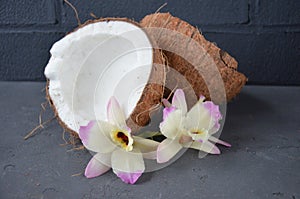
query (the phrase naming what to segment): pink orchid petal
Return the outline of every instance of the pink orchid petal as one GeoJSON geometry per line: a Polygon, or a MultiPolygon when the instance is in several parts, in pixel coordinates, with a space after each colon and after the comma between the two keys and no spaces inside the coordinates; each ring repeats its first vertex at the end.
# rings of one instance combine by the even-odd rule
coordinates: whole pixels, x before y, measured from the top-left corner
{"type": "Polygon", "coordinates": [[[88,138],[89,138],[89,134],[96,123],[96,121],[91,121],[86,125],[88,126],[80,126],[79,132],[79,136],[83,143],[86,142],[87,142],[88,138]]]}
{"type": "Polygon", "coordinates": [[[177,89],[174,94],[172,100],[172,105],[176,107],[176,108],[181,110],[183,115],[187,113],[187,103],[186,103],[184,91],[181,89],[177,89]]]}
{"type": "Polygon", "coordinates": [[[169,107],[167,107],[163,109],[163,121],[165,121],[168,116],[177,109],[173,106],[169,107]]]}
{"type": "Polygon", "coordinates": [[[214,148],[208,153],[213,154],[221,154],[221,152],[217,146],[212,147],[214,148]]]}
{"type": "Polygon", "coordinates": [[[85,170],[85,176],[88,178],[93,178],[101,175],[105,173],[111,169],[111,168],[106,165],[102,163],[101,162],[100,154],[96,154],[89,162],[85,170]]]}
{"type": "Polygon", "coordinates": [[[136,172],[132,173],[122,172],[117,172],[116,175],[124,182],[128,184],[134,184],[139,178],[141,176],[143,172],[136,172]]]}
{"type": "Polygon", "coordinates": [[[164,114],[168,116],[166,116],[164,121],[160,123],[160,125],[159,127],[161,132],[165,137],[174,139],[180,132],[181,127],[182,129],[183,119],[181,111],[182,110],[174,110],[173,112],[164,114]]]}
{"type": "Polygon", "coordinates": [[[222,117],[220,113],[219,108],[218,106],[209,101],[205,102],[203,102],[199,100],[190,110],[187,114],[186,128],[190,130],[203,130],[201,129],[207,130],[209,134],[212,134],[217,132],[220,127],[219,121],[222,117]]]}
{"type": "Polygon", "coordinates": [[[172,158],[182,149],[182,145],[180,144],[179,144],[178,140],[174,140],[170,139],[167,138],[158,145],[157,152],[157,162],[159,163],[163,163],[167,162],[172,158]]]}
{"type": "Polygon", "coordinates": [[[200,130],[200,131],[205,130],[209,130],[215,124],[212,122],[212,118],[207,109],[203,106],[203,102],[198,101],[192,108],[191,108],[187,114],[185,123],[185,127],[189,130],[191,131],[195,131],[200,130]]]}
{"type": "Polygon", "coordinates": [[[231,144],[221,140],[220,140],[216,143],[223,145],[227,147],[231,147],[231,144]]]}
{"type": "Polygon", "coordinates": [[[227,147],[231,147],[231,144],[230,144],[226,142],[216,138],[212,136],[208,138],[210,139],[209,140],[216,143],[223,145],[227,147]]]}
{"type": "Polygon", "coordinates": [[[113,126],[106,122],[100,121],[98,122],[94,121],[90,121],[87,126],[80,126],[79,132],[79,136],[84,146],[89,150],[96,152],[106,153],[112,151],[115,147],[115,146],[110,139],[109,133],[110,133],[113,126]]]}
{"type": "Polygon", "coordinates": [[[200,95],[199,99],[200,101],[204,101],[205,100],[205,96],[201,95],[200,95]]]}
{"type": "Polygon", "coordinates": [[[140,149],[133,148],[133,150],[129,152],[126,151],[122,149],[118,149],[113,152],[111,158],[111,162],[112,168],[114,173],[117,174],[121,172],[126,173],[137,173],[142,172],[145,170],[145,166],[142,153],[138,150],[140,149]]]}
{"type": "Polygon", "coordinates": [[[219,106],[214,104],[212,101],[207,101],[203,103],[203,105],[209,112],[213,119],[215,123],[214,128],[215,130],[213,131],[218,131],[220,127],[219,120],[223,119],[222,118],[222,116],[219,109],[219,106]]]}
{"type": "Polygon", "coordinates": [[[196,141],[191,144],[190,148],[192,148],[202,151],[212,154],[219,154],[221,153],[218,147],[211,143],[212,142],[207,141],[202,143],[196,141]]]}
{"type": "Polygon", "coordinates": [[[126,128],[126,118],[124,113],[115,97],[111,97],[108,103],[107,108],[107,117],[109,122],[116,125],[120,128],[126,128]]]}
{"type": "Polygon", "coordinates": [[[156,154],[157,148],[160,143],[153,140],[142,138],[137,136],[133,136],[134,142],[134,147],[140,150],[143,156],[143,158],[148,159],[155,159],[157,158],[156,154]]]}
{"type": "Polygon", "coordinates": [[[211,114],[216,120],[220,120],[222,117],[221,112],[220,114],[219,106],[214,104],[212,101],[206,101],[204,102],[203,103],[204,107],[209,110],[211,114]]]}

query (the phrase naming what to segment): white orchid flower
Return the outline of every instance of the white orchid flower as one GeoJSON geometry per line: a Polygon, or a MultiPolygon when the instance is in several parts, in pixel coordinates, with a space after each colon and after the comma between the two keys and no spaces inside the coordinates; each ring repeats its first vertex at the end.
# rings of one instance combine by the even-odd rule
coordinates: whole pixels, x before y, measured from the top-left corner
{"type": "Polygon", "coordinates": [[[220,154],[220,150],[216,147],[214,143],[218,143],[230,147],[231,145],[212,136],[220,129],[219,121],[222,117],[218,105],[216,105],[210,101],[204,101],[204,97],[200,97],[199,101],[188,111],[184,93],[182,89],[177,89],[174,94],[171,105],[167,100],[163,101],[166,106],[163,111],[163,122],[160,123],[160,127],[161,133],[167,138],[159,144],[157,151],[157,163],[163,163],[168,161],[178,153],[183,147],[196,149],[211,154],[220,154]]]}
{"type": "Polygon", "coordinates": [[[88,178],[98,177],[112,168],[114,173],[125,183],[134,184],[142,174],[144,172],[145,168],[143,157],[145,158],[154,159],[157,157],[155,152],[159,143],[152,140],[142,138],[131,135],[131,129],[126,124],[126,119],[124,113],[116,99],[112,97],[109,102],[107,108],[107,114],[108,122],[102,121],[90,121],[87,126],[81,126],[79,132],[79,136],[83,144],[87,149],[96,153],[89,162],[85,170],[85,176],[88,178]],[[150,152],[154,150],[154,155],[150,152]]]}

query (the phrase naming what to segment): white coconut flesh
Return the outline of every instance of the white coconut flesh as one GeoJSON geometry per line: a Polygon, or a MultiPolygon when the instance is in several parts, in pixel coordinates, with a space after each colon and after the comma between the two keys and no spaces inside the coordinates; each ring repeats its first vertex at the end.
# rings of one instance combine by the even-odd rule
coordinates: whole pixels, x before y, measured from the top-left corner
{"type": "Polygon", "coordinates": [[[66,127],[76,132],[78,132],[80,126],[85,125],[91,120],[107,120],[107,105],[111,96],[115,96],[118,101],[125,112],[126,117],[129,117],[136,105],[149,78],[151,72],[153,61],[153,51],[151,43],[145,32],[139,27],[129,22],[123,21],[101,21],[86,25],[74,32],[69,34],[59,41],[54,44],[50,51],[51,57],[45,71],[45,75],[49,81],[48,91],[59,117],[66,127]]]}

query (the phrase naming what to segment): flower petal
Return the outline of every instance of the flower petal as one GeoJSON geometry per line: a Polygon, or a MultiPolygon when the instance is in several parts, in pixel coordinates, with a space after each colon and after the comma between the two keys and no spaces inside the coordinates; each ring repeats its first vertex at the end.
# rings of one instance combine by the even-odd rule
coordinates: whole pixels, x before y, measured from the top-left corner
{"type": "Polygon", "coordinates": [[[222,119],[222,116],[219,109],[219,106],[214,104],[212,101],[205,101],[204,103],[203,101],[203,106],[208,110],[209,110],[210,113],[217,122],[219,120],[222,119]]]}
{"type": "Polygon", "coordinates": [[[134,184],[139,178],[142,174],[144,172],[125,173],[127,172],[119,172],[115,174],[124,182],[128,184],[134,184]]]}
{"type": "Polygon", "coordinates": [[[199,98],[199,101],[202,102],[205,100],[205,96],[204,96],[201,94],[199,98]]]}
{"type": "Polygon", "coordinates": [[[109,170],[112,168],[108,166],[107,167],[106,163],[102,163],[101,159],[106,159],[103,161],[107,161],[107,155],[102,154],[98,153],[97,154],[93,156],[91,160],[89,162],[85,170],[85,175],[87,178],[91,178],[99,176],[103,174],[109,170]]]}
{"type": "Polygon", "coordinates": [[[182,110],[182,114],[185,115],[187,112],[187,105],[185,97],[185,95],[182,89],[177,89],[174,94],[172,100],[172,105],[176,107],[178,109],[182,110]]]}
{"type": "Polygon", "coordinates": [[[144,171],[145,169],[144,161],[143,158],[142,154],[139,150],[134,148],[131,152],[126,152],[126,151],[122,149],[118,149],[113,152],[112,155],[111,160],[112,166],[114,173],[118,174],[119,172],[130,173],[139,173],[144,171]]]}
{"type": "Polygon", "coordinates": [[[173,139],[174,138],[181,132],[183,119],[182,115],[181,110],[175,110],[166,117],[164,121],[160,123],[160,130],[162,134],[168,138],[169,138],[173,139]]]}
{"type": "Polygon", "coordinates": [[[190,130],[190,131],[205,130],[209,131],[215,124],[214,120],[210,113],[208,109],[207,109],[203,106],[203,102],[199,101],[191,108],[191,110],[187,113],[186,122],[185,120],[186,128],[190,130]]]}
{"type": "Polygon", "coordinates": [[[160,143],[153,140],[143,138],[135,136],[133,136],[134,142],[134,147],[139,149],[141,152],[144,158],[149,159],[156,159],[156,154],[157,148],[159,144],[160,143]]]}
{"type": "Polygon", "coordinates": [[[123,182],[131,184],[134,184],[142,174],[144,172],[145,168],[145,167],[142,154],[136,149],[135,149],[131,152],[127,152],[121,149],[118,149],[112,153],[112,157],[111,158],[113,171],[123,182]]]}
{"type": "Polygon", "coordinates": [[[207,101],[203,103],[203,105],[209,112],[213,119],[215,125],[213,127],[213,131],[210,133],[214,133],[218,131],[220,127],[220,123],[219,122],[222,118],[222,116],[219,109],[219,106],[214,104],[212,101],[207,101]]]}
{"type": "Polygon", "coordinates": [[[167,107],[163,109],[163,121],[173,112],[177,109],[173,106],[169,107],[167,107]]]}
{"type": "Polygon", "coordinates": [[[193,140],[191,136],[187,135],[183,135],[185,134],[181,135],[179,139],[179,143],[185,147],[189,146],[193,140]]]}
{"type": "Polygon", "coordinates": [[[179,143],[177,139],[173,140],[174,139],[169,139],[167,138],[159,144],[157,151],[157,162],[160,163],[164,163],[168,161],[173,157],[182,149],[182,145],[180,144],[179,143]]]}
{"type": "Polygon", "coordinates": [[[108,123],[103,121],[90,121],[87,126],[81,126],[79,130],[79,136],[83,144],[87,149],[95,152],[99,152],[104,153],[110,152],[116,147],[113,143],[110,138],[110,133],[115,127],[108,123]]]}
{"type": "Polygon", "coordinates": [[[190,133],[190,137],[191,136],[193,140],[200,142],[204,142],[208,140],[209,136],[208,132],[206,131],[202,131],[204,132],[201,132],[197,134],[190,133]]]}
{"type": "Polygon", "coordinates": [[[220,151],[217,146],[216,146],[210,142],[208,141],[202,143],[200,142],[194,141],[190,146],[190,148],[192,148],[206,152],[212,154],[220,154],[220,151]]]}
{"type": "Polygon", "coordinates": [[[231,144],[230,144],[226,142],[216,138],[212,136],[210,136],[209,139],[210,141],[223,145],[227,147],[231,147],[231,144]]]}
{"type": "Polygon", "coordinates": [[[109,122],[116,125],[120,128],[122,129],[126,128],[127,131],[128,129],[128,128],[126,124],[126,118],[124,113],[115,97],[111,97],[108,103],[107,108],[107,117],[109,122]]]}

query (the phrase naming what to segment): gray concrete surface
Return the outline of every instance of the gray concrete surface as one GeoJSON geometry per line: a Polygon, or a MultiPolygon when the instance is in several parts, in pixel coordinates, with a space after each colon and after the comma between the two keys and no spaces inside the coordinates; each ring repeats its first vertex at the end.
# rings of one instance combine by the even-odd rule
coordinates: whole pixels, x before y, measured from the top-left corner
{"type": "MultiPolygon", "coordinates": [[[[1,120],[0,157],[0,198],[140,198],[245,198],[288,198],[292,199],[300,198],[300,108],[300,87],[284,87],[250,86],[245,87],[240,95],[232,102],[228,106],[226,121],[221,138],[234,145],[229,149],[221,147],[222,155],[209,155],[203,159],[197,159],[197,151],[189,150],[178,160],[167,168],[151,173],[144,174],[135,185],[128,185],[123,183],[111,172],[94,179],[86,179],[83,175],[71,176],[83,171],[85,166],[90,158],[90,154],[85,151],[73,151],[71,146],[60,146],[64,142],[62,138],[62,130],[55,120],[45,129],[26,141],[22,139],[33,127],[37,125],[40,105],[44,100],[44,95],[41,91],[45,84],[41,83],[21,82],[0,82],[0,116],[1,120]]],[[[44,117],[51,117],[52,112],[48,110],[44,117]]]]}

